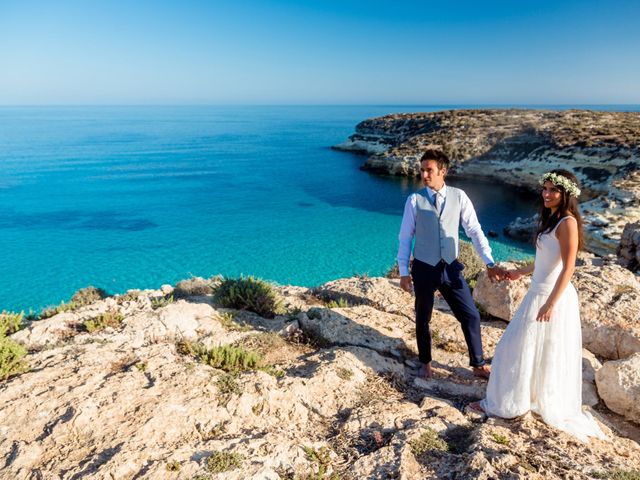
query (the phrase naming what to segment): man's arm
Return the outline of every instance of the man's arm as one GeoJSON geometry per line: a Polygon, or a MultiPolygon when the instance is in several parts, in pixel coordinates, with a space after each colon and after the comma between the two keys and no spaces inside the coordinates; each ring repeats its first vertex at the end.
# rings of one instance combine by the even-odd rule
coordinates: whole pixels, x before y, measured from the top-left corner
{"type": "Polygon", "coordinates": [[[465,232],[471,239],[475,249],[478,253],[487,267],[490,280],[501,279],[504,275],[504,270],[495,265],[491,252],[491,248],[487,239],[483,232],[476,213],[471,201],[464,191],[460,190],[461,194],[460,202],[461,204],[461,222],[465,232]]]}
{"type": "Polygon", "coordinates": [[[399,236],[399,245],[397,259],[401,281],[400,285],[402,289],[410,293],[414,290],[409,273],[409,264],[411,253],[411,249],[413,238],[415,234],[415,195],[410,195],[406,201],[399,236]]]}

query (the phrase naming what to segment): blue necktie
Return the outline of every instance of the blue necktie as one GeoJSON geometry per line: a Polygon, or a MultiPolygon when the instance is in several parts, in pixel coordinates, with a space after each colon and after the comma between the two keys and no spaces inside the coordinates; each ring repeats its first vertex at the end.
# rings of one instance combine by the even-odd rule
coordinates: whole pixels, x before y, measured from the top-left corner
{"type": "Polygon", "coordinates": [[[440,195],[436,192],[434,195],[434,199],[433,203],[434,203],[435,210],[438,216],[440,215],[441,211],[441,199],[440,195]]]}

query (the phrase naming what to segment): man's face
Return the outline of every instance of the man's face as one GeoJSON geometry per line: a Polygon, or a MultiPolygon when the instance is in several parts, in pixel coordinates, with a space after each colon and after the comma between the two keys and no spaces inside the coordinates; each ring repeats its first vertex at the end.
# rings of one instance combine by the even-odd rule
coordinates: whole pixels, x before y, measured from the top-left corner
{"type": "Polygon", "coordinates": [[[443,185],[446,172],[446,168],[439,169],[437,161],[433,160],[425,160],[421,162],[420,172],[423,184],[435,190],[439,190],[443,185]]]}

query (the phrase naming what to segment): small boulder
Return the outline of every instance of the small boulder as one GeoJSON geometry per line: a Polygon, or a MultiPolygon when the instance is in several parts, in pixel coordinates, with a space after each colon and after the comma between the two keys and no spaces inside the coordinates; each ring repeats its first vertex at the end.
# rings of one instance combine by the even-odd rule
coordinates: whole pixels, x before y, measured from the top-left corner
{"type": "Polygon", "coordinates": [[[606,265],[601,267],[590,265],[577,267],[572,282],[577,290],[580,300],[580,315],[582,323],[583,346],[595,354],[608,359],[616,359],[625,358],[640,351],[640,285],[634,274],[618,265],[606,265]]]}
{"type": "Polygon", "coordinates": [[[635,272],[640,271],[640,221],[633,223],[627,223],[624,228],[619,245],[616,252],[618,256],[618,262],[624,267],[635,272]]]}
{"type": "Polygon", "coordinates": [[[606,362],[596,373],[596,382],[599,395],[604,401],[608,408],[615,412],[636,423],[640,423],[640,372],[640,353],[637,353],[626,359],[606,362]]]}
{"type": "MultiPolygon", "coordinates": [[[[491,315],[506,321],[510,321],[525,295],[530,284],[530,277],[526,276],[514,281],[505,280],[505,281],[492,282],[485,271],[482,271],[479,276],[473,292],[473,298],[482,308],[491,315]]],[[[504,263],[499,266],[509,269],[514,269],[516,264],[504,263]]]]}

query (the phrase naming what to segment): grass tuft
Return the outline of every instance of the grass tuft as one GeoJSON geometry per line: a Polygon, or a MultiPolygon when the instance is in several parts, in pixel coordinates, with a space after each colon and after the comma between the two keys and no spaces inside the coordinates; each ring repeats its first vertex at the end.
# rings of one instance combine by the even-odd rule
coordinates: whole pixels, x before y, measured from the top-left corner
{"type": "Polygon", "coordinates": [[[116,299],[117,303],[120,305],[126,302],[132,302],[137,301],[142,294],[142,291],[135,289],[128,291],[124,294],[117,296],[116,299]]]}
{"type": "Polygon", "coordinates": [[[353,376],[354,374],[352,370],[348,369],[349,368],[338,367],[336,372],[338,377],[342,379],[343,380],[350,380],[353,376]]]}
{"type": "Polygon", "coordinates": [[[192,278],[180,281],[176,285],[173,293],[176,298],[186,298],[194,296],[205,296],[213,293],[213,285],[214,287],[213,279],[208,280],[200,277],[192,277],[192,278]]]}
{"type": "Polygon", "coordinates": [[[10,377],[28,370],[28,365],[23,360],[27,353],[26,349],[21,345],[7,337],[0,335],[0,380],[5,380],[10,377]]]}
{"type": "Polygon", "coordinates": [[[344,298],[343,297],[339,297],[337,301],[335,300],[330,300],[326,303],[326,307],[331,309],[332,308],[348,308],[351,306],[349,302],[344,298]]]}
{"type": "Polygon", "coordinates": [[[327,447],[323,447],[318,450],[303,445],[303,449],[309,461],[315,464],[317,471],[314,471],[305,475],[295,477],[296,479],[305,480],[322,480],[326,479],[331,480],[337,480],[340,478],[335,474],[328,477],[328,471],[331,464],[330,451],[327,447]]]}
{"type": "Polygon", "coordinates": [[[110,296],[105,290],[91,286],[78,290],[71,298],[69,305],[72,305],[74,310],[91,304],[103,299],[104,299],[110,296]]]}
{"type": "Polygon", "coordinates": [[[446,441],[439,437],[438,433],[434,430],[428,427],[419,437],[415,438],[409,442],[412,453],[417,457],[434,450],[447,452],[450,449],[446,441]]]}
{"type": "Polygon", "coordinates": [[[629,470],[616,469],[604,473],[606,476],[600,478],[605,478],[608,480],[640,480],[640,470],[629,470]]]}
{"type": "Polygon", "coordinates": [[[216,289],[214,293],[214,298],[217,303],[224,307],[252,311],[265,318],[273,318],[275,315],[285,313],[281,300],[279,300],[272,285],[263,280],[255,278],[251,276],[245,278],[241,276],[237,279],[232,279],[228,278],[224,279],[216,289]]]}
{"type": "Polygon", "coordinates": [[[240,347],[236,347],[227,345],[208,348],[204,345],[185,341],[180,343],[178,347],[180,352],[184,354],[192,355],[202,362],[212,367],[224,370],[230,372],[253,370],[258,368],[261,358],[257,353],[246,350],[240,347]]]}
{"type": "Polygon", "coordinates": [[[485,265],[471,243],[466,241],[459,241],[459,248],[458,261],[465,267],[463,271],[463,276],[467,282],[477,279],[478,275],[485,269],[485,265]]]}
{"type": "Polygon", "coordinates": [[[500,434],[494,433],[492,435],[493,442],[494,441],[499,444],[507,446],[510,444],[510,440],[505,436],[500,434]]]}
{"type": "Polygon", "coordinates": [[[0,336],[4,336],[9,335],[16,332],[22,328],[23,324],[23,319],[24,315],[22,312],[18,313],[3,311],[0,314],[0,336]]]}
{"type": "Polygon", "coordinates": [[[212,473],[218,473],[235,469],[241,467],[244,457],[238,453],[232,452],[215,451],[207,460],[207,469],[212,473]]]}
{"type": "Polygon", "coordinates": [[[161,297],[151,299],[151,305],[153,310],[159,309],[164,307],[174,302],[174,298],[172,294],[164,296],[161,297]]]}
{"type": "Polygon", "coordinates": [[[230,312],[225,312],[220,315],[219,320],[223,327],[228,331],[247,331],[252,330],[252,326],[245,324],[241,324],[235,321],[235,314],[230,312]]]}
{"type": "Polygon", "coordinates": [[[97,317],[87,320],[82,323],[83,328],[89,333],[92,333],[103,330],[108,327],[119,328],[124,318],[123,315],[117,312],[107,311],[97,317]]]}
{"type": "Polygon", "coordinates": [[[224,407],[226,406],[231,398],[231,396],[235,394],[238,395],[242,394],[242,390],[241,386],[237,382],[237,375],[228,373],[219,376],[216,382],[216,386],[218,390],[219,400],[219,404],[224,407]]]}
{"type": "Polygon", "coordinates": [[[135,364],[136,369],[141,372],[146,372],[148,368],[148,366],[147,362],[139,362],[135,364]]]}
{"type": "Polygon", "coordinates": [[[58,305],[44,308],[38,316],[37,319],[47,319],[59,313],[73,311],[108,297],[109,295],[105,290],[91,286],[79,290],[73,295],[68,303],[62,302],[58,305]]]}

